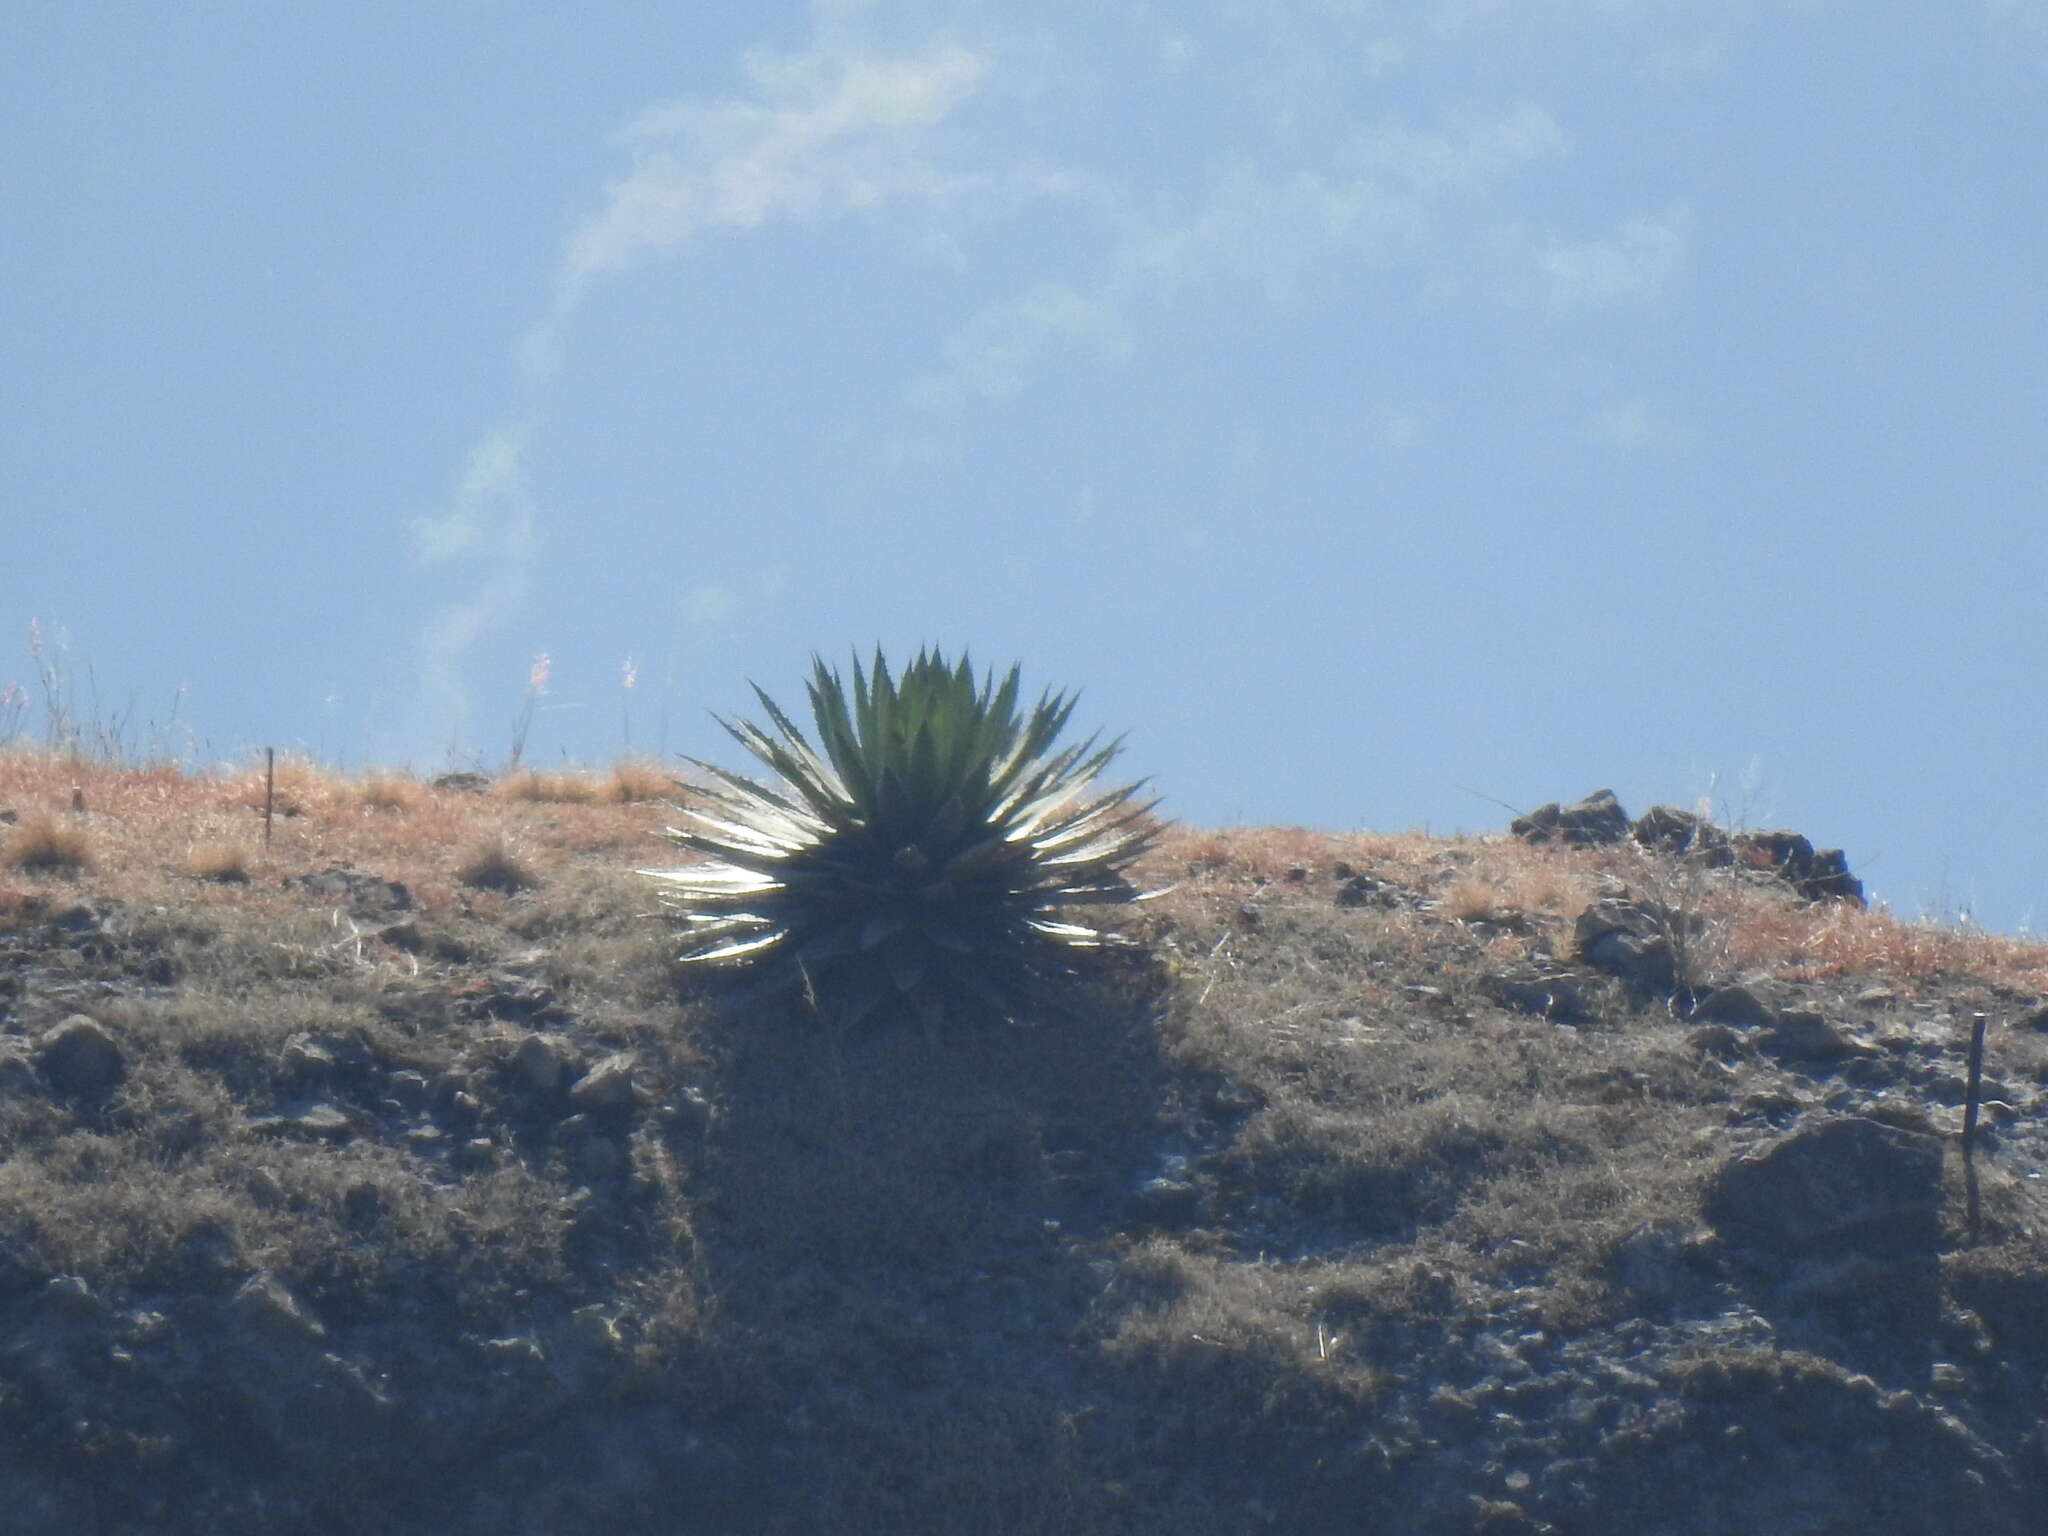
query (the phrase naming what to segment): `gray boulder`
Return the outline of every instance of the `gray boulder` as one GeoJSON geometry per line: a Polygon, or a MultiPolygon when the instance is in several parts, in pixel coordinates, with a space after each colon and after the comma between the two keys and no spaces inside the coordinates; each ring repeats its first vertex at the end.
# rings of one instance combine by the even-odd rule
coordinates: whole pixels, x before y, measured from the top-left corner
{"type": "Polygon", "coordinates": [[[1615,843],[1630,835],[1631,823],[1611,789],[1598,789],[1568,806],[1553,802],[1513,821],[1509,829],[1513,834],[1533,843],[1559,842],[1574,846],[1615,843]]]}

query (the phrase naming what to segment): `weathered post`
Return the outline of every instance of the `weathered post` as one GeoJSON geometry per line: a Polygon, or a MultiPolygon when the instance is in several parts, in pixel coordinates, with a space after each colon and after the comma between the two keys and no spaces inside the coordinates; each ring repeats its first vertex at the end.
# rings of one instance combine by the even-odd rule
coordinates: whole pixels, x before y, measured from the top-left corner
{"type": "Polygon", "coordinates": [[[1988,1016],[1982,1011],[1974,1013],[1967,1065],[1967,1080],[1962,1139],[1969,1235],[1973,1244],[1978,1240],[1980,1220],[1980,1197],[1974,1162],[1974,1143],[1979,1114],[1983,1052],[1988,1016]]]}

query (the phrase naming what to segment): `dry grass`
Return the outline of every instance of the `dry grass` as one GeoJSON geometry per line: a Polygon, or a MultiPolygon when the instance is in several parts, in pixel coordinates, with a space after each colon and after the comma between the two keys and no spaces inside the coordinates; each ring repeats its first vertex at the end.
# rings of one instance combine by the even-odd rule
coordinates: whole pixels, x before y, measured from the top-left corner
{"type": "MultiPolygon", "coordinates": [[[[808,1484],[752,1529],[806,1529],[793,1510],[848,1509],[847,1531],[946,1530],[947,1510],[972,1509],[978,1529],[1206,1533],[1249,1528],[1242,1495],[1203,1505],[1208,1467],[1293,1442],[1321,1449],[1410,1433],[1382,1412],[1420,1373],[1413,1342],[1449,1319],[1511,1315],[1527,1328],[1595,1329],[1638,1306],[1612,1277],[1632,1233],[1688,1230],[1758,1064],[1706,1061],[1667,1013],[1629,1010],[1574,1028],[1494,1003],[1486,980],[1536,958],[1571,966],[1573,921],[1590,901],[1671,878],[1631,849],[1532,848],[1517,841],[1275,828],[1170,831],[1133,880],[1174,890],[1116,919],[1148,943],[1159,970],[1109,973],[1079,1023],[930,1047],[916,1031],[824,1041],[803,1017],[723,1013],[703,982],[678,979],[636,865],[660,861],[650,837],[676,784],[651,763],[476,796],[435,791],[401,776],[288,775],[294,805],[259,855],[246,772],[223,778],[0,758],[0,806],[59,826],[74,781],[89,804],[97,863],[74,870],[80,901],[121,905],[128,928],[106,967],[162,955],[168,981],[105,1014],[131,1065],[102,1122],[79,1124],[53,1103],[0,1094],[0,1235],[49,1272],[169,1289],[260,1266],[365,1317],[433,1275],[477,1337],[512,1334],[561,1293],[647,1300],[645,1391],[682,1380],[703,1423],[785,1424],[817,1414],[808,1484]],[[593,1165],[522,1118],[515,1050],[543,1029],[585,1054],[635,1050],[657,1103],[699,1088],[716,1133],[694,1141],[650,1115],[607,1145],[627,1200],[579,1236],[574,1212],[593,1165]],[[483,1102],[455,1163],[425,1178],[392,1103],[401,1079],[483,1102]],[[321,1089],[357,1126],[345,1142],[262,1139],[250,1130],[306,1096],[285,1068],[313,1042],[342,1061],[321,1089]],[[337,898],[284,882],[340,865],[410,888],[403,944],[337,898]],[[614,1242],[633,1210],[667,1246],[579,1260],[578,1242],[614,1242]],[[1186,1181],[1188,1206],[1162,1216],[1136,1198],[1163,1169],[1186,1181]],[[1087,1372],[1088,1428],[1034,1362],[1087,1372]],[[672,1369],[688,1350],[730,1353],[736,1384],[672,1369]],[[1130,1479],[1156,1464],[1188,1472],[1187,1506],[1130,1479]],[[1339,901],[1354,879],[1373,884],[1373,900],[1339,901]]],[[[1734,973],[1820,981],[1867,976],[1911,989],[1980,985],[2006,1000],[2048,992],[2048,947],[1792,900],[1770,882],[1731,870],[1673,886],[1714,922],[1734,973]]],[[[2003,1076],[2048,1070],[2048,1037],[2001,1026],[1992,1047],[2003,1076]]],[[[43,887],[0,880],[0,920],[50,909],[43,887]]]]}
{"type": "Polygon", "coordinates": [[[1968,928],[1901,920],[1886,912],[1861,910],[1845,905],[1813,906],[1755,903],[1732,915],[1731,952],[1739,963],[1797,981],[1853,976],[1907,983],[1969,976],[2018,994],[2048,994],[2048,945],[1968,928]]]}
{"type": "Polygon", "coordinates": [[[613,765],[609,780],[604,787],[605,797],[617,803],[627,804],[676,798],[681,788],[681,782],[676,775],[655,761],[641,758],[622,758],[613,765]]]}
{"type": "Polygon", "coordinates": [[[473,845],[457,865],[455,873],[462,884],[477,889],[498,891],[508,894],[531,889],[540,883],[540,878],[531,863],[520,856],[502,836],[493,836],[473,845]]]}
{"type": "Polygon", "coordinates": [[[1439,909],[1444,916],[1461,922],[1491,918],[1502,906],[1501,893],[1491,884],[1481,879],[1467,877],[1457,880],[1440,900],[1439,909]]]}
{"type": "Polygon", "coordinates": [[[387,772],[373,772],[364,776],[356,786],[356,794],[363,805],[373,810],[392,812],[409,812],[417,810],[428,801],[429,790],[414,777],[387,772]]]}
{"type": "Polygon", "coordinates": [[[543,803],[587,805],[597,803],[606,797],[606,783],[579,772],[549,773],[528,769],[509,774],[494,786],[494,793],[508,799],[543,803]]]}
{"type": "Polygon", "coordinates": [[[38,812],[24,818],[6,835],[4,855],[7,864],[29,873],[71,875],[90,869],[95,863],[91,843],[83,827],[63,820],[47,812],[38,812]]]}
{"type": "Polygon", "coordinates": [[[210,841],[195,844],[188,850],[182,862],[183,871],[191,877],[222,883],[246,883],[250,880],[252,851],[242,843],[230,841],[210,841]]]}

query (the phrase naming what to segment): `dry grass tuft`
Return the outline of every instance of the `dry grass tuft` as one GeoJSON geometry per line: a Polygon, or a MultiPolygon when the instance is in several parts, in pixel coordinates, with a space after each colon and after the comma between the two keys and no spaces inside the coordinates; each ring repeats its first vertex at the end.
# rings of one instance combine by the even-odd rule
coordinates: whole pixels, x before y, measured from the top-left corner
{"type": "Polygon", "coordinates": [[[496,793],[508,799],[536,802],[590,805],[608,797],[606,784],[579,773],[545,773],[535,770],[520,770],[499,781],[495,788],[496,793]]]}
{"type": "Polygon", "coordinates": [[[418,809],[426,800],[426,789],[418,780],[409,776],[391,773],[373,773],[361,780],[357,787],[357,794],[363,806],[380,811],[409,812],[418,809]]]}
{"type": "Polygon", "coordinates": [[[348,791],[337,778],[309,758],[296,755],[280,755],[269,772],[261,762],[238,781],[235,802],[261,813],[269,793],[275,815],[291,819],[323,809],[348,791]]]}
{"type": "Polygon", "coordinates": [[[680,780],[656,761],[642,758],[623,758],[613,765],[609,781],[604,786],[604,797],[616,803],[625,804],[674,798],[680,790],[680,780]]]}
{"type": "Polygon", "coordinates": [[[509,894],[533,888],[540,883],[539,877],[530,864],[518,856],[502,836],[488,838],[473,847],[458,864],[456,874],[461,883],[476,889],[500,891],[509,894]]]}
{"type": "Polygon", "coordinates": [[[250,878],[251,852],[241,844],[230,841],[211,841],[197,844],[189,849],[182,862],[183,871],[190,877],[222,883],[247,883],[250,878]]]}
{"type": "Polygon", "coordinates": [[[1502,906],[1500,895],[1488,881],[1467,876],[1453,884],[1440,901],[1439,909],[1442,915],[1457,921],[1473,921],[1492,917],[1502,906]]]}
{"type": "Polygon", "coordinates": [[[89,842],[82,828],[62,822],[47,812],[27,816],[13,831],[6,844],[5,857],[8,864],[30,873],[72,874],[92,868],[93,859],[89,842]]]}

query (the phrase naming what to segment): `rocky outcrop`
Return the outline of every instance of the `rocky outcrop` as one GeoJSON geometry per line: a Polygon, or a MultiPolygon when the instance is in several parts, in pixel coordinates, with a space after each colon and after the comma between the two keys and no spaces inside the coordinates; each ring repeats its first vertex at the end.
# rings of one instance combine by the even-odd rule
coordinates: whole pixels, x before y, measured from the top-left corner
{"type": "Polygon", "coordinates": [[[1611,789],[1599,789],[1571,804],[1549,803],[1511,822],[1510,833],[1533,843],[1557,842],[1570,846],[1612,844],[1631,837],[1645,847],[1714,868],[1737,864],[1775,874],[1808,901],[1842,900],[1861,906],[1865,896],[1861,881],[1852,875],[1841,849],[1816,849],[1808,838],[1791,830],[1729,832],[1699,814],[1668,805],[1655,805],[1632,823],[1611,789]]]}

